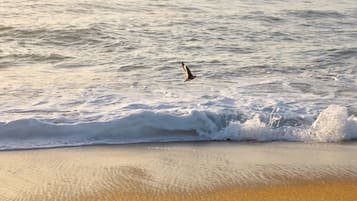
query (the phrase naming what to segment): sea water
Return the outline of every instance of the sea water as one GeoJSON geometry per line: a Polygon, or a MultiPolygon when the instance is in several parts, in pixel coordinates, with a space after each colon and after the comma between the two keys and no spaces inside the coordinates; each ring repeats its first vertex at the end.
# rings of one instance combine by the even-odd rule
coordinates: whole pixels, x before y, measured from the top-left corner
{"type": "Polygon", "coordinates": [[[339,142],[357,139],[357,5],[355,0],[304,1],[282,0],[265,1],[245,0],[233,1],[173,0],[169,1],[119,0],[100,1],[94,0],[55,0],[51,1],[39,0],[0,0],[0,150],[100,144],[117,144],[147,142],[212,140],[260,141],[339,142]],[[185,83],[180,62],[185,62],[197,78],[185,83]]]}

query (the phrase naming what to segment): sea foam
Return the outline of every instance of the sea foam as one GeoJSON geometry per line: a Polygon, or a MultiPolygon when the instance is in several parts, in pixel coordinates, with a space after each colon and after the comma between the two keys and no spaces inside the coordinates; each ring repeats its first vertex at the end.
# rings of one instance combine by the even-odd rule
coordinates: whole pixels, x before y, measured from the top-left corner
{"type": "Polygon", "coordinates": [[[36,148],[101,144],[118,144],[150,142],[190,141],[215,140],[252,141],[264,142],[279,141],[312,142],[338,142],[352,140],[357,138],[356,127],[357,129],[357,119],[353,116],[348,117],[347,108],[335,105],[331,105],[326,109],[321,112],[313,123],[309,123],[309,118],[300,116],[292,117],[279,116],[278,121],[281,123],[276,124],[277,119],[276,115],[271,115],[256,114],[252,118],[246,119],[246,115],[227,111],[218,112],[202,111],[192,111],[186,115],[171,114],[150,112],[142,112],[118,119],[106,122],[98,122],[71,124],[58,124],[36,119],[22,119],[0,124],[0,149],[4,150],[13,149],[36,148]]]}
{"type": "Polygon", "coordinates": [[[352,116],[348,118],[347,108],[335,105],[330,105],[328,108],[322,111],[312,125],[290,126],[284,126],[276,128],[269,126],[265,123],[257,116],[243,123],[238,122],[234,122],[213,136],[217,139],[223,139],[225,138],[240,141],[252,140],[265,142],[268,141],[291,141],[314,142],[340,142],[354,139],[357,137],[357,133],[355,129],[357,124],[356,118],[352,116]]]}

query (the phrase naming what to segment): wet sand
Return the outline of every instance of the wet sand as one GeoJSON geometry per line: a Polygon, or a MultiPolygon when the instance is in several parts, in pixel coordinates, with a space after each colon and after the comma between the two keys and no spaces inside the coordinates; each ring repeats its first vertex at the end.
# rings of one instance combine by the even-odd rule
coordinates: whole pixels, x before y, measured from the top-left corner
{"type": "Polygon", "coordinates": [[[357,196],[357,160],[355,156],[357,149],[356,144],[312,144],[290,143],[215,143],[179,143],[145,144],[114,146],[100,146],[0,152],[0,200],[39,201],[46,200],[57,201],[79,201],[154,200],[272,200],[276,201],[283,200],[316,200],[353,201],[357,196]]]}
{"type": "Polygon", "coordinates": [[[347,180],[330,180],[309,181],[295,181],[291,180],[284,184],[267,185],[259,186],[226,186],[228,187],[206,192],[176,193],[157,194],[145,193],[110,193],[100,196],[96,196],[84,197],[78,200],[89,201],[117,201],[132,200],[155,201],[153,200],[162,201],[166,200],[179,201],[214,201],[212,200],[221,201],[230,201],[234,200],[239,201],[305,201],[309,200],[320,201],[352,201],[356,200],[357,192],[357,181],[347,180]]]}

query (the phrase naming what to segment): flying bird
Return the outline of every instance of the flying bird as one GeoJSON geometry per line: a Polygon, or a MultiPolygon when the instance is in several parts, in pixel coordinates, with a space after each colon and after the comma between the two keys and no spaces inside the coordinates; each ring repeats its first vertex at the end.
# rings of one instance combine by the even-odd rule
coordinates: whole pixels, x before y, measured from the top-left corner
{"type": "Polygon", "coordinates": [[[190,70],[186,64],[185,65],[183,61],[181,64],[182,64],[182,67],[184,71],[185,75],[185,80],[183,81],[188,81],[193,79],[197,77],[193,75],[192,74],[190,70]]]}

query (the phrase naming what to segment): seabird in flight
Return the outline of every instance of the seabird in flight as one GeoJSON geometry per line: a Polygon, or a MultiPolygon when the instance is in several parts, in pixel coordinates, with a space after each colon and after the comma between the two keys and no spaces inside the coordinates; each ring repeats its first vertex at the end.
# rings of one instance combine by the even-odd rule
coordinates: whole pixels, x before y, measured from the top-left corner
{"type": "Polygon", "coordinates": [[[193,79],[197,76],[192,75],[191,71],[190,70],[186,64],[185,65],[183,61],[182,63],[182,67],[184,71],[185,75],[185,80],[183,81],[188,81],[193,79]]]}

